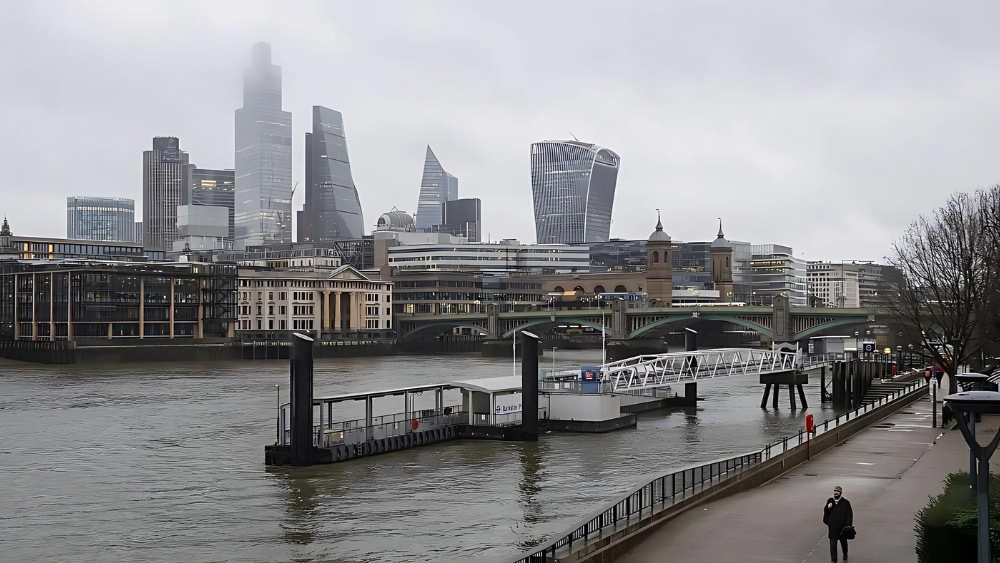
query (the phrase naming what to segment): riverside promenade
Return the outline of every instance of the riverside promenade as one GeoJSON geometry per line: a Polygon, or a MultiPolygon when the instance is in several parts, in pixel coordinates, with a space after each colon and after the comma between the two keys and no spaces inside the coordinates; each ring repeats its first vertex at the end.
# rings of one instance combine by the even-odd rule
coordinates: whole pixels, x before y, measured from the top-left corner
{"type": "MultiPolygon", "coordinates": [[[[617,560],[627,563],[659,563],[669,561],[830,562],[826,525],[822,523],[822,509],[834,486],[840,485],[853,506],[858,538],[849,544],[851,563],[915,561],[914,515],[926,504],[928,496],[940,493],[947,473],[969,468],[969,449],[959,431],[931,428],[931,398],[924,398],[763,486],[695,507],[663,525],[617,560]]],[[[978,427],[980,444],[990,438],[1000,423],[1000,417],[985,417],[978,427]]]]}

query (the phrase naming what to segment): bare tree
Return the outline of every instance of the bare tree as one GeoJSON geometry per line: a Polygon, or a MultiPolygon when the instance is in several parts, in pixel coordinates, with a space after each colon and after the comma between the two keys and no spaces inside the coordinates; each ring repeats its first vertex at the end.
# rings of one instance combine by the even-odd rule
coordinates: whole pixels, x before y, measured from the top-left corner
{"type": "MultiPolygon", "coordinates": [[[[888,262],[900,272],[898,287],[891,291],[888,299],[889,307],[900,320],[910,339],[920,343],[925,356],[937,363],[950,375],[956,375],[959,366],[975,356],[989,339],[983,321],[983,305],[997,281],[996,265],[991,262],[990,241],[985,229],[987,218],[983,208],[990,195],[981,190],[975,194],[958,193],[951,196],[945,205],[929,216],[922,216],[912,223],[902,237],[894,243],[888,262]]],[[[957,382],[950,376],[950,392],[957,392],[957,382]]]]}

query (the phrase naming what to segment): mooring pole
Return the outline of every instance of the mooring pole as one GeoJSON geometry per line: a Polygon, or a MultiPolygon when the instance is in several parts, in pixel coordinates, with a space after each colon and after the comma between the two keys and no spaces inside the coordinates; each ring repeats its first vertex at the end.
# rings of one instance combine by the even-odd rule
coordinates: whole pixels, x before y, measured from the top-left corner
{"type": "Polygon", "coordinates": [[[312,464],[313,432],[313,339],[303,334],[293,333],[290,364],[291,456],[292,466],[304,466],[312,464]]]}
{"type": "Polygon", "coordinates": [[[538,434],[538,353],[539,337],[522,329],[521,333],[522,341],[521,375],[522,381],[522,403],[521,426],[526,433],[538,434]]]}

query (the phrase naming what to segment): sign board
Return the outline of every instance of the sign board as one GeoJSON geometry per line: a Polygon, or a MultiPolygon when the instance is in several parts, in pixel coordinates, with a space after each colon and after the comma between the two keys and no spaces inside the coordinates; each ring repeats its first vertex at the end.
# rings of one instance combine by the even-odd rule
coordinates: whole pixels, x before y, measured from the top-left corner
{"type": "Polygon", "coordinates": [[[601,394],[600,367],[592,365],[582,365],[580,368],[580,392],[583,394],[601,394]]]}
{"type": "Polygon", "coordinates": [[[885,349],[884,347],[883,353],[889,355],[887,354],[891,354],[892,351],[890,347],[886,347],[885,349]]]}
{"type": "Polygon", "coordinates": [[[867,354],[869,354],[875,352],[875,343],[867,342],[868,343],[863,343],[863,351],[867,354]]]}
{"type": "Polygon", "coordinates": [[[522,395],[519,393],[511,393],[513,394],[497,395],[494,396],[494,414],[499,415],[518,413],[522,412],[522,395]]]}

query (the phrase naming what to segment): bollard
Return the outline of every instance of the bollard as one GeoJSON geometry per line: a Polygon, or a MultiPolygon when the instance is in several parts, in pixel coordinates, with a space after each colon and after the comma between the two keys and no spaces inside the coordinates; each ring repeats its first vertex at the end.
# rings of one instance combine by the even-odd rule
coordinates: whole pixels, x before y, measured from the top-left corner
{"type": "Polygon", "coordinates": [[[313,339],[303,334],[295,333],[292,342],[292,351],[290,361],[290,389],[291,461],[293,466],[305,466],[312,463],[313,434],[313,339]]]}

